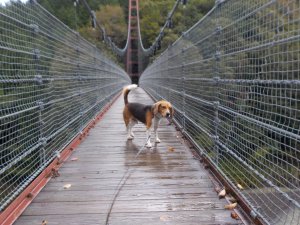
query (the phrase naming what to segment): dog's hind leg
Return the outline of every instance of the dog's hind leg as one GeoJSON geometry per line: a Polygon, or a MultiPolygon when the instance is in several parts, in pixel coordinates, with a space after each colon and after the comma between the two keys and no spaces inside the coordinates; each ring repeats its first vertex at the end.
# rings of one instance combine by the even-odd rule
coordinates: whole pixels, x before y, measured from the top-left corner
{"type": "Polygon", "coordinates": [[[131,119],[128,124],[127,129],[127,138],[128,140],[132,140],[134,137],[134,135],[132,131],[133,126],[137,123],[136,121],[131,119]]]}
{"type": "Polygon", "coordinates": [[[131,125],[130,136],[133,137],[135,136],[132,130],[132,128],[139,122],[137,120],[133,120],[133,119],[130,121],[131,125]]]}
{"type": "Polygon", "coordinates": [[[132,130],[131,132],[133,125],[131,122],[132,122],[132,118],[130,113],[127,107],[125,106],[124,110],[123,111],[123,116],[124,122],[126,126],[127,134],[127,139],[130,140],[134,138],[135,137],[130,134],[132,134],[132,130]]]}

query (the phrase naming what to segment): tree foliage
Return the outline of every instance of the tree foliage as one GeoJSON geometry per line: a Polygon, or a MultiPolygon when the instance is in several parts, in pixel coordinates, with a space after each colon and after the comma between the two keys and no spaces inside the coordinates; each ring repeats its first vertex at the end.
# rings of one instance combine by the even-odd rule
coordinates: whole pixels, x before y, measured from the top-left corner
{"type": "MultiPolygon", "coordinates": [[[[165,35],[162,42],[162,52],[170,44],[174,42],[181,34],[203,17],[213,6],[215,1],[213,0],[190,0],[186,6],[180,4],[173,17],[172,24],[173,24],[172,28],[165,31],[165,35]]],[[[160,31],[160,29],[164,24],[165,21],[175,2],[172,0],[144,0],[140,2],[140,6],[141,28],[141,32],[144,46],[149,47],[153,42],[160,31]]]]}
{"type": "Polygon", "coordinates": [[[125,45],[127,37],[127,25],[125,19],[124,12],[120,6],[121,5],[103,5],[96,13],[97,21],[101,24],[102,24],[106,31],[107,35],[113,39],[117,46],[122,47],[125,45]]]}

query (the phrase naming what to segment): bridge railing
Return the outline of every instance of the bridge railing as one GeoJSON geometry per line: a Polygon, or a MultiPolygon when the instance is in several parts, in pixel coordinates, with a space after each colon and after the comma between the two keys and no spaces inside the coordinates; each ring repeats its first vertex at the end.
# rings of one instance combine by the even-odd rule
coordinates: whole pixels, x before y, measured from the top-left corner
{"type": "Polygon", "coordinates": [[[95,116],[121,89],[124,85],[130,82],[128,75],[120,67],[104,56],[102,52],[84,39],[77,33],[70,29],[43,8],[33,0],[25,4],[15,2],[5,6],[0,6],[0,212],[4,209],[31,181],[41,173],[54,158],[58,157],[62,150],[95,116]]]}
{"type": "Polygon", "coordinates": [[[242,196],[251,211],[251,216],[259,219],[266,224],[299,224],[300,218],[300,85],[300,8],[298,0],[254,0],[248,1],[232,0],[218,0],[213,8],[207,15],[184,34],[145,70],[140,79],[140,85],[156,99],[168,99],[176,108],[175,119],[184,133],[198,148],[201,154],[205,156],[224,177],[238,195],[242,196]]]}

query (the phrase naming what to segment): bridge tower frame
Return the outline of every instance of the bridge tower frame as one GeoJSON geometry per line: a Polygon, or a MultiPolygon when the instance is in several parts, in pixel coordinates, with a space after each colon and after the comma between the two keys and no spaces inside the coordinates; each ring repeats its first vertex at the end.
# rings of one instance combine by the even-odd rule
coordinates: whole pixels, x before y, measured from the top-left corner
{"type": "Polygon", "coordinates": [[[128,5],[128,46],[126,55],[125,59],[126,71],[129,75],[131,77],[132,83],[138,84],[138,81],[142,71],[141,65],[140,50],[140,42],[139,21],[139,4],[138,0],[129,0],[128,5]]]}

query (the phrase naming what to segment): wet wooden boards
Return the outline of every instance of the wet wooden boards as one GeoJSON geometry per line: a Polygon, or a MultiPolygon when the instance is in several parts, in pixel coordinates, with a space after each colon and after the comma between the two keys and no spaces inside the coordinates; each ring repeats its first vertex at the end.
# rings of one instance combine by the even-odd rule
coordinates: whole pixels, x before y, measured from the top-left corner
{"type": "MultiPolygon", "coordinates": [[[[59,171],[61,177],[53,178],[16,222],[15,225],[25,225],[42,224],[43,219],[50,225],[83,225],[87,224],[96,225],[105,225],[107,214],[122,178],[127,173],[128,178],[120,191],[113,206],[109,219],[109,225],[158,225],[162,224],[211,225],[225,224],[230,225],[241,224],[241,221],[235,220],[230,217],[231,211],[224,210],[225,200],[219,200],[207,172],[203,167],[193,156],[174,127],[165,120],[161,122],[159,129],[160,138],[162,142],[156,145],[151,149],[144,149],[135,160],[135,156],[146,142],[146,134],[144,125],[139,124],[134,127],[135,139],[131,141],[126,141],[126,130],[122,117],[123,100],[121,96],[91,132],[89,136],[74,152],[70,158],[59,171]],[[63,188],[67,184],[71,184],[70,188],[63,188]]],[[[136,101],[148,104],[152,104],[151,100],[143,90],[137,89],[129,93],[129,101],[136,101]]]]}

